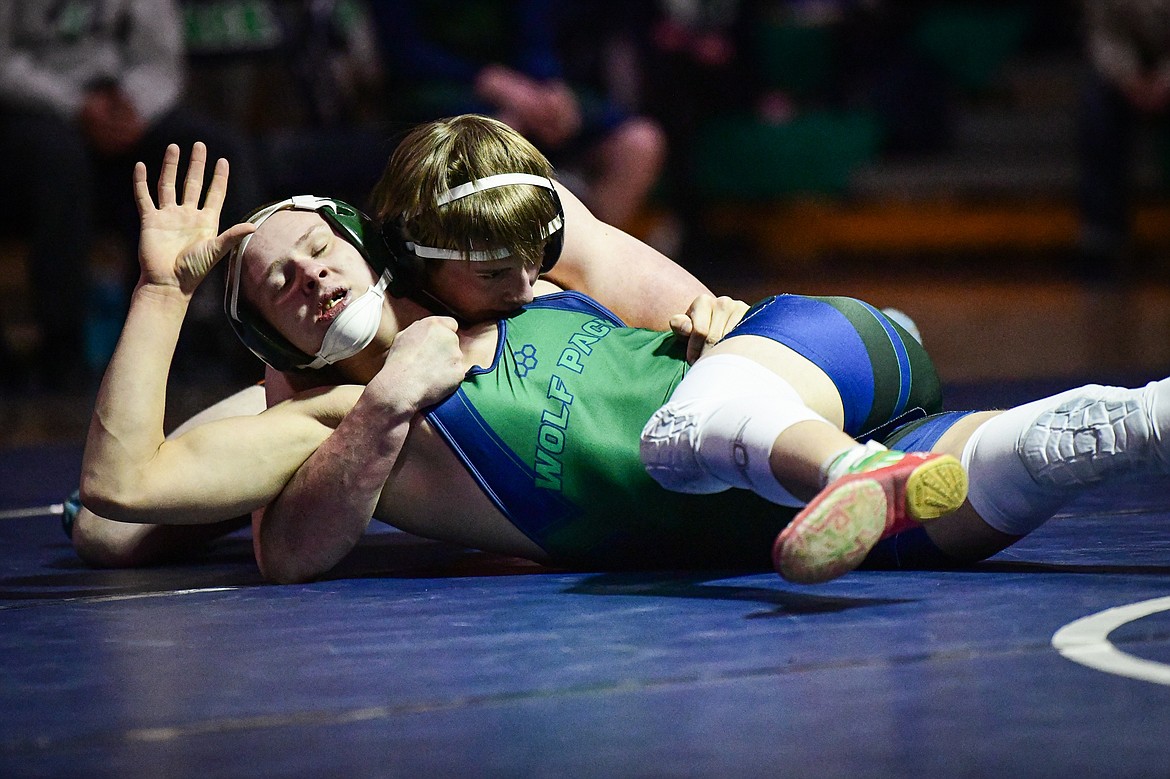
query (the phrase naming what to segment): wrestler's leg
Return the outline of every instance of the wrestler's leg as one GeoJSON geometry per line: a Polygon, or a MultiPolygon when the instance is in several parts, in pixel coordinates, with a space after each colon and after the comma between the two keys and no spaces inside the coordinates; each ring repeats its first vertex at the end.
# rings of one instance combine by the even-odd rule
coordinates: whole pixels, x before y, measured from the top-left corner
{"type": "Polygon", "coordinates": [[[263,412],[267,406],[265,398],[266,387],[258,383],[245,388],[219,401],[189,418],[168,434],[169,438],[178,436],[193,428],[211,421],[240,416],[251,416],[263,412]]]}
{"type": "MultiPolygon", "coordinates": [[[[735,355],[746,358],[783,378],[795,392],[788,401],[789,405],[802,404],[810,413],[810,418],[780,431],[772,442],[769,463],[773,476],[805,503],[833,483],[885,467],[899,459],[901,452],[884,454],[885,448],[877,444],[863,445],[840,430],[843,420],[843,401],[837,386],[821,368],[792,349],[764,337],[748,335],[725,340],[710,351],[710,355],[735,355]]],[[[926,506],[914,506],[914,512],[924,514],[918,518],[931,518],[939,513],[926,506]]],[[[939,512],[954,510],[956,501],[950,498],[946,507],[940,507],[939,512]]]]}
{"type": "MultiPolygon", "coordinates": [[[[939,411],[940,388],[936,372],[921,343],[889,316],[862,301],[850,298],[779,295],[764,300],[752,307],[732,332],[703,359],[709,360],[738,358],[763,368],[764,379],[747,371],[724,387],[711,380],[702,391],[709,405],[722,397],[726,405],[745,405],[755,389],[760,412],[750,414],[756,426],[765,418],[775,434],[804,421],[827,421],[852,436],[866,434],[867,440],[899,418],[939,411]],[[769,413],[764,397],[774,398],[780,410],[769,413]],[[769,385],[781,381],[783,392],[769,385]]],[[[807,445],[792,448],[806,456],[786,459],[786,466],[805,470],[788,476],[810,483],[813,492],[836,474],[821,474],[821,456],[807,445]]],[[[677,389],[671,403],[688,393],[693,379],[703,365],[702,359],[677,389]]],[[[846,471],[869,454],[856,451],[841,462],[838,471],[846,471]]],[[[838,436],[833,447],[847,445],[838,436]]],[[[673,445],[676,439],[666,435],[666,443],[673,445]]]]}
{"type": "MultiPolygon", "coordinates": [[[[89,565],[101,567],[134,567],[154,564],[198,551],[205,543],[246,525],[250,519],[245,517],[226,522],[207,525],[167,526],[118,522],[101,517],[80,505],[74,517],[66,516],[66,527],[78,556],[89,565]]],[[[190,418],[170,433],[172,437],[205,422],[229,417],[258,414],[266,408],[263,386],[255,385],[229,396],[190,418]]]]}
{"type": "Polygon", "coordinates": [[[1039,527],[1065,505],[1090,488],[1103,482],[1170,473],[1170,378],[1135,389],[1089,385],[1002,412],[971,417],[940,438],[934,450],[959,455],[968,471],[971,485],[969,498],[962,510],[925,530],[932,542],[947,555],[962,560],[978,560],[994,554],[1039,527]]]}
{"type": "MultiPolygon", "coordinates": [[[[836,385],[826,373],[811,361],[790,348],[765,337],[746,335],[724,341],[711,350],[711,355],[734,355],[748,359],[782,377],[795,391],[796,396],[788,401],[791,406],[800,403],[811,413],[809,418],[780,431],[770,444],[769,465],[774,478],[803,504],[815,497],[823,497],[826,487],[884,467],[901,458],[901,453],[882,453],[883,447],[862,445],[841,430],[844,417],[842,397],[836,385]]],[[[923,504],[908,507],[918,519],[931,518],[941,512],[952,510],[957,504],[955,497],[949,497],[945,506],[936,511],[923,504]]],[[[889,513],[882,509],[882,515],[893,521],[893,514],[903,517],[907,507],[903,496],[899,496],[899,506],[888,505],[889,513]]],[[[899,472],[899,489],[912,472],[911,468],[899,472]]]]}
{"type": "Polygon", "coordinates": [[[749,489],[780,505],[801,506],[813,495],[817,498],[798,514],[782,538],[778,569],[789,579],[812,582],[832,578],[856,567],[883,534],[901,522],[929,519],[957,508],[965,493],[965,479],[955,458],[886,451],[880,447],[863,446],[840,430],[843,403],[834,383],[820,368],[790,348],[756,335],[726,340],[708,353],[647,425],[642,438],[642,456],[649,472],[667,488],[687,492],[714,492],[734,486],[749,489]]]}
{"type": "Polygon", "coordinates": [[[833,382],[815,365],[788,347],[758,336],[742,336],[719,343],[700,359],[643,431],[641,453],[648,472],[668,490],[706,494],[734,487],[748,488],[781,505],[801,506],[825,484],[821,465],[857,443],[841,431],[842,405],[833,382]]]}
{"type": "Polygon", "coordinates": [[[1097,483],[1170,472],[1170,379],[1133,389],[1089,385],[1002,412],[988,412],[967,417],[938,439],[932,449],[961,457],[969,473],[971,488],[968,501],[954,514],[880,542],[867,561],[880,566],[913,568],[979,561],[997,553],[1042,525],[1065,505],[1097,483]]]}
{"type": "MultiPolygon", "coordinates": [[[[972,504],[969,496],[959,509],[929,523],[912,528],[902,527],[898,534],[885,538],[875,548],[867,560],[889,567],[947,566],[982,560],[1008,547],[1021,538],[995,529],[985,522],[972,504]]],[[[963,459],[963,453],[974,432],[990,420],[1001,415],[998,411],[974,413],[963,417],[938,438],[937,443],[930,447],[932,452],[948,454],[963,459]]],[[[990,485],[991,475],[981,461],[975,465],[976,475],[966,472],[973,489],[987,489],[990,485]]],[[[964,461],[965,469],[970,467],[970,459],[964,461]]]]}

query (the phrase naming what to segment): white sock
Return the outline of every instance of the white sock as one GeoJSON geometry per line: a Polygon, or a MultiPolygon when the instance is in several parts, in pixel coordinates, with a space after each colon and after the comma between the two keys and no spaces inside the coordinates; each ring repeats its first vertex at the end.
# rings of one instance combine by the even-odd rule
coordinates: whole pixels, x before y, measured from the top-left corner
{"type": "Polygon", "coordinates": [[[821,471],[824,476],[824,486],[829,485],[848,473],[857,463],[873,454],[882,451],[887,451],[887,447],[875,441],[870,440],[865,444],[857,444],[835,455],[822,465],[821,471]]]}

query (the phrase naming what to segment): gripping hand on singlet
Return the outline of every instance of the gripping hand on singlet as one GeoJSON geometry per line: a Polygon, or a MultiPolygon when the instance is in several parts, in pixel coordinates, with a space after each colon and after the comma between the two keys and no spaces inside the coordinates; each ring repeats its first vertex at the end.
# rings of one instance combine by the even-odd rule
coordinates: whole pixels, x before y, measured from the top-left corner
{"type": "Polygon", "coordinates": [[[670,327],[677,336],[688,339],[687,360],[691,365],[711,346],[715,344],[737,325],[749,308],[744,302],[725,296],[716,297],[704,294],[695,298],[685,314],[677,314],[670,319],[670,327]]]}

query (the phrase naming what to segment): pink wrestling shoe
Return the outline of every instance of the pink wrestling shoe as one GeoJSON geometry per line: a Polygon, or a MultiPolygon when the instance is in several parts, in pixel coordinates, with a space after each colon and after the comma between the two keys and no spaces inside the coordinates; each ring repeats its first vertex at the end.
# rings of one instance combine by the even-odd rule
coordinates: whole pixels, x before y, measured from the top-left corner
{"type": "Polygon", "coordinates": [[[967,475],[959,462],[954,456],[923,453],[905,453],[884,449],[861,460],[849,472],[827,486],[801,511],[776,539],[772,554],[775,569],[784,578],[792,582],[808,584],[825,582],[845,574],[857,567],[878,541],[921,522],[953,512],[961,506],[967,495],[967,475]]]}

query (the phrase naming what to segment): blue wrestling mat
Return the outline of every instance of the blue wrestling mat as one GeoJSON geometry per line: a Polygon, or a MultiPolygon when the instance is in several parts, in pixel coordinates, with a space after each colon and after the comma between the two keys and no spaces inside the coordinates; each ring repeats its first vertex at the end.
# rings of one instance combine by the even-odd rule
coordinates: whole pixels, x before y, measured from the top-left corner
{"type": "MultiPolygon", "coordinates": [[[[331,579],[308,585],[270,586],[259,580],[246,533],[226,538],[196,562],[136,571],[91,571],[75,558],[54,516],[0,520],[0,653],[5,658],[0,698],[0,777],[440,777],[815,776],[820,777],[1167,776],[1170,764],[1170,480],[1092,495],[1005,554],[965,572],[858,572],[817,587],[791,586],[769,572],[599,574],[560,572],[386,532],[374,533],[331,579]]],[[[64,446],[0,451],[1,511],[49,506],[76,485],[80,448],[64,446]]]]}

